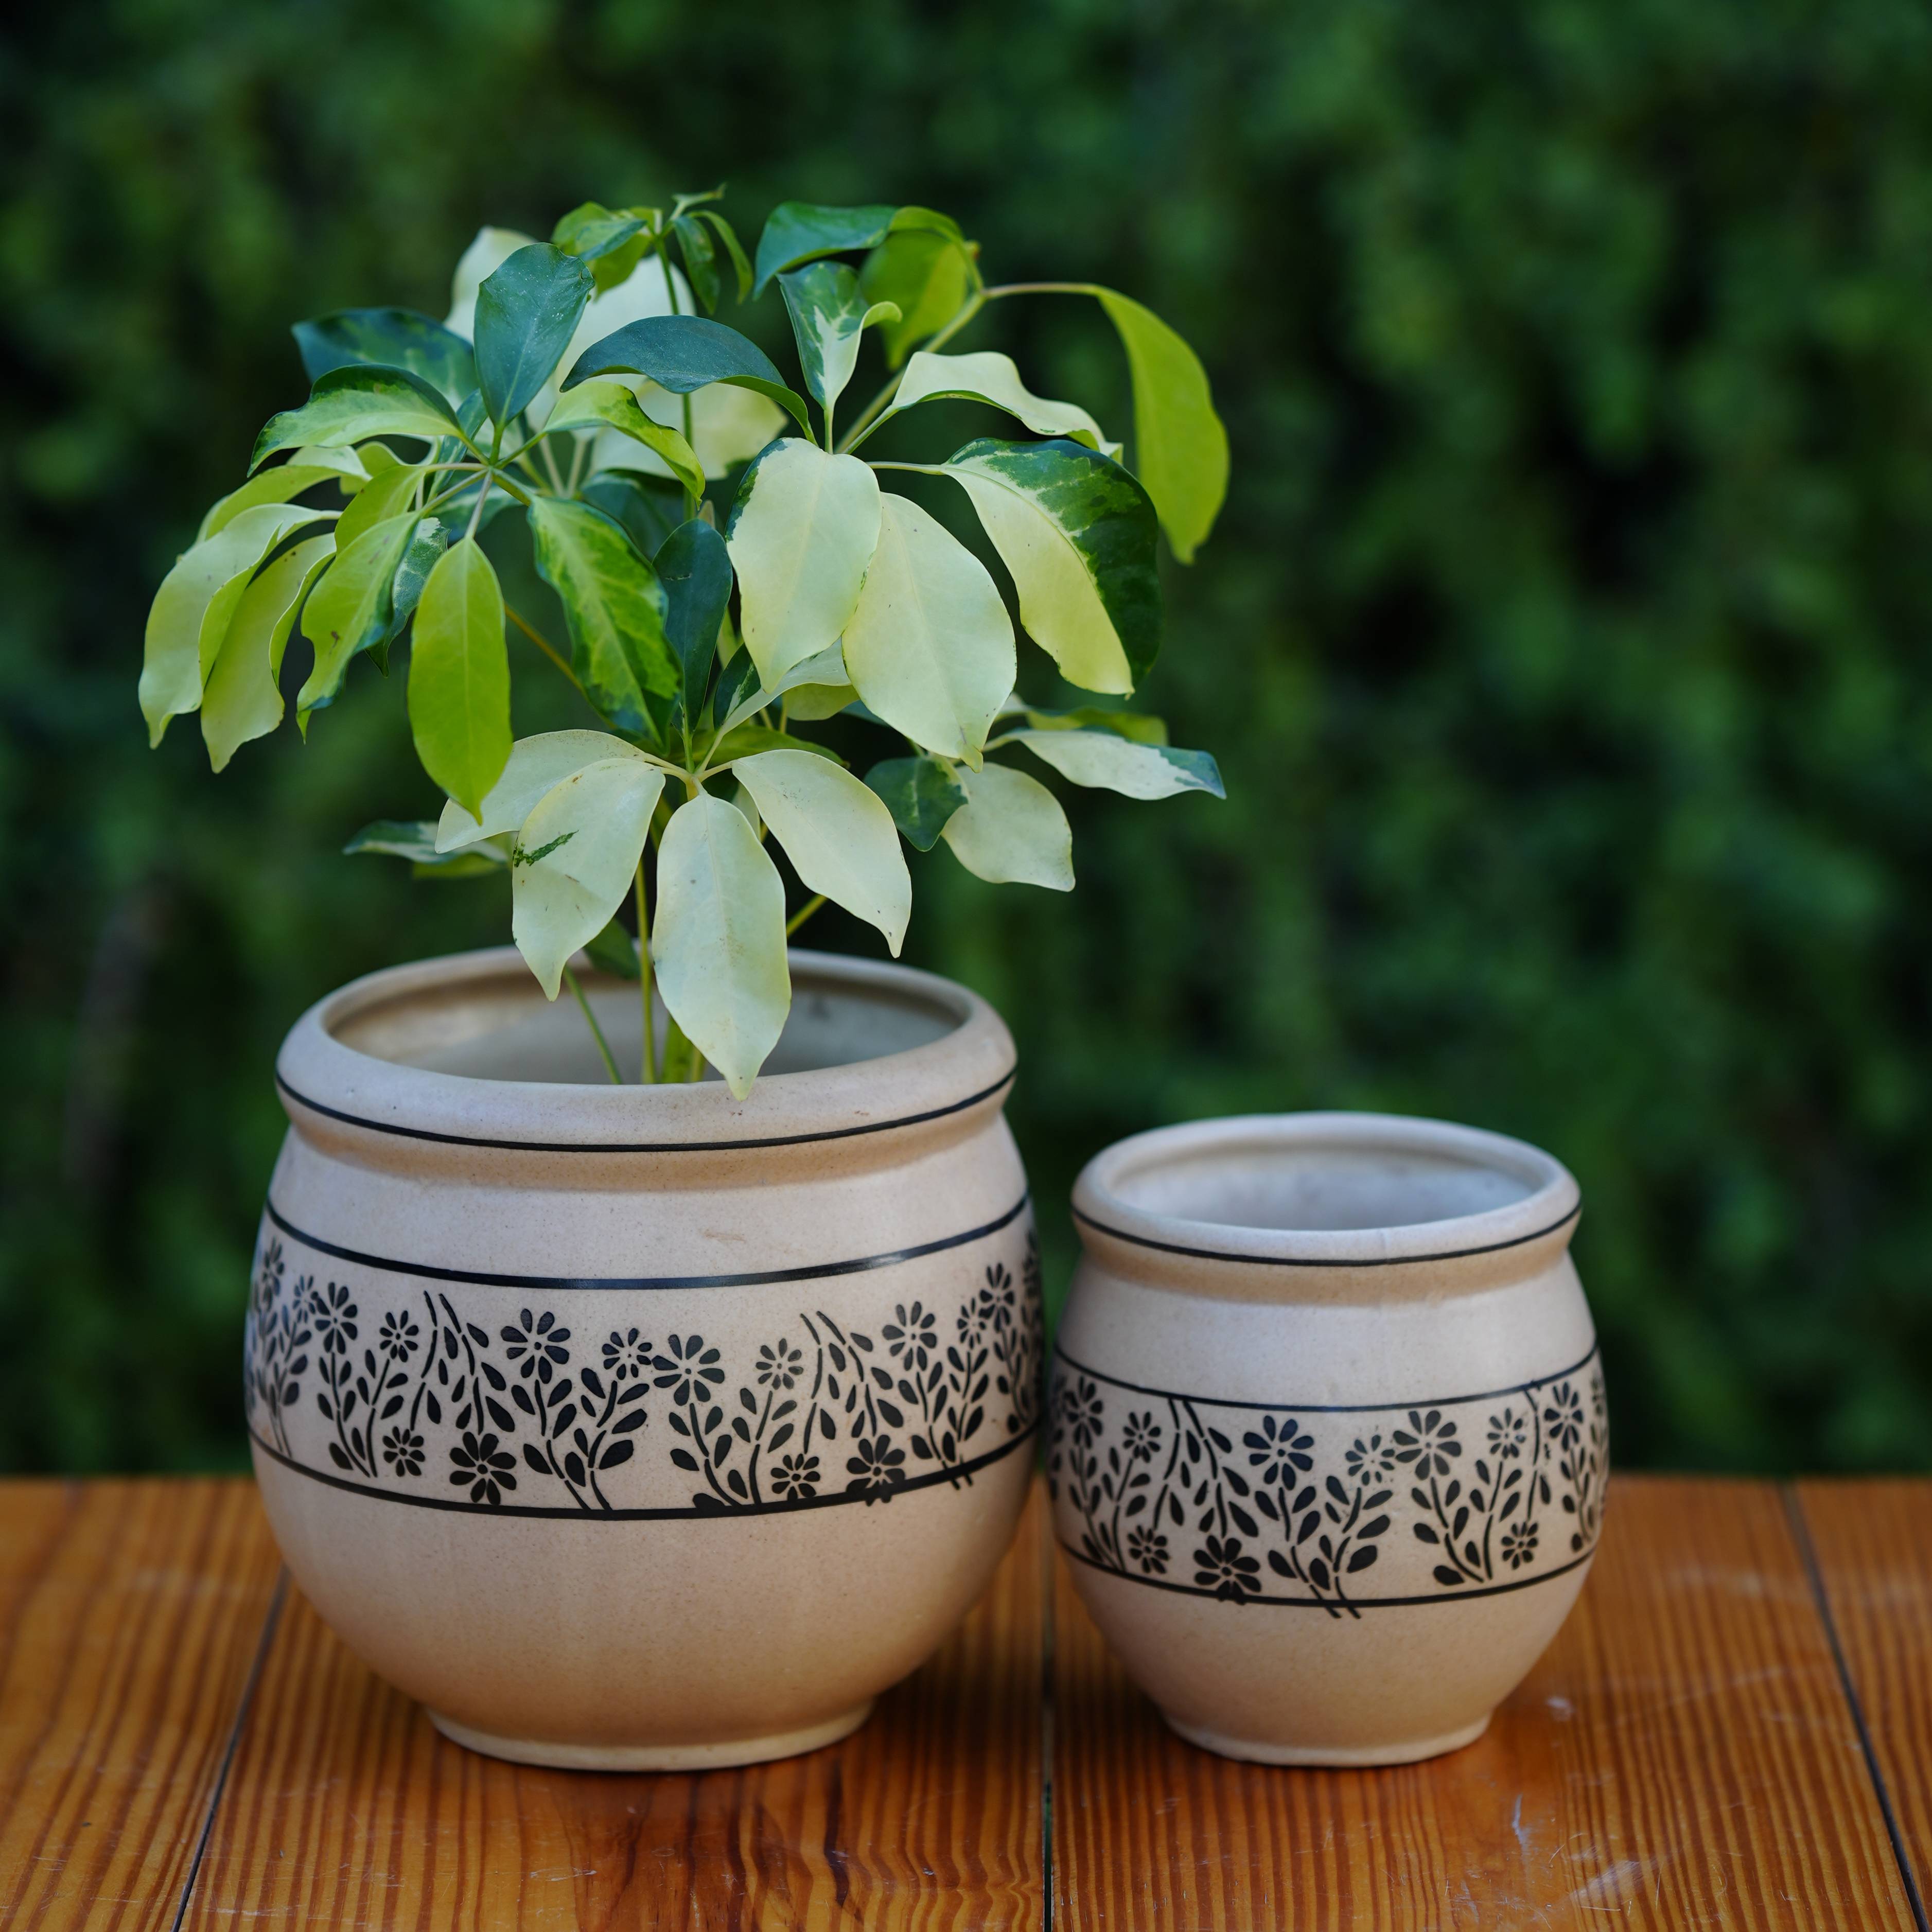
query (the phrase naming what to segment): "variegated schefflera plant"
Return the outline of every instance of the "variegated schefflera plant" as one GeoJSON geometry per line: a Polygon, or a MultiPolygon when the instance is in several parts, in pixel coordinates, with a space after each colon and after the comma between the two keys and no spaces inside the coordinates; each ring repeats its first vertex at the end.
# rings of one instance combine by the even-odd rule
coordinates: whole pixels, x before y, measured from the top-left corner
{"type": "Polygon", "coordinates": [[[1190,561],[1226,494],[1228,446],[1198,361],[1178,334],[1126,296],[1084,284],[986,284],[974,245],[950,219],[920,207],[780,206],[749,260],[711,195],[680,196],[668,208],[575,209],[546,242],[486,228],[458,264],[446,321],[392,308],[348,310],[296,326],[311,394],[262,430],[244,484],[214,506],[154,598],[139,694],[152,739],[197,709],[214,769],[282,721],[282,659],[298,634],[314,654],[295,700],[301,730],[338,697],[351,662],[409,640],[407,709],[419,758],[448,800],[439,822],[371,825],[348,849],[396,854],[430,875],[509,874],[514,938],[549,998],[567,982],[598,1029],[569,962],[578,950],[661,996],[668,1024],[643,1028],[642,1079],[694,1079],[708,1061],[742,1097],[778,1040],[790,1005],[788,934],[827,898],[877,926],[896,956],[910,916],[910,883],[898,840],[928,850],[939,840],[981,878],[1071,889],[1070,829],[1058,802],[1014,757],[1138,800],[1222,788],[1210,757],[1171,747],[1159,719],[1105,703],[1132,694],[1155,659],[1162,628],[1156,532],[1190,561]],[[1132,461],[1082,407],[1034,394],[1004,354],[948,348],[989,303],[1042,293],[1092,297],[1118,330],[1132,380],[1132,461]],[[1012,580],[1022,627],[1096,704],[1053,712],[1018,697],[1015,626],[988,569],[926,508],[889,487],[900,471],[950,480],[963,492],[1012,580]],[[1027,434],[978,439],[928,464],[874,461],[860,454],[879,426],[941,398],[990,404],[1027,434]],[[512,739],[510,637],[524,640],[580,691],[596,726],[512,739]],[[742,303],[777,284],[796,341],[802,394],[748,337],[714,319],[728,285],[742,303]],[[901,734],[908,748],[860,777],[801,728],[850,710],[901,734]],[[863,407],[844,406],[869,331],[886,380],[863,407]],[[812,898],[788,919],[774,841],[812,898]],[[641,946],[619,919],[633,901],[641,946]]]}

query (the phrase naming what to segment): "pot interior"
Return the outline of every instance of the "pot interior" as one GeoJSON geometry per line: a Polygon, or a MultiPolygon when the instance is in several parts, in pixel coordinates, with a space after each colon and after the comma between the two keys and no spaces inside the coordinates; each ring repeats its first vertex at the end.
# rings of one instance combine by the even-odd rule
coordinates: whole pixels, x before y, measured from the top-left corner
{"type": "Polygon", "coordinates": [[[1338,1134],[1331,1137],[1276,1140],[1257,1137],[1190,1149],[1154,1150],[1106,1177],[1106,1190],[1130,1207],[1150,1214],[1229,1227],[1282,1232],[1354,1231],[1394,1228],[1456,1220],[1515,1204],[1539,1191],[1552,1177],[1492,1158],[1338,1134]]]}
{"type": "MultiPolygon", "coordinates": [[[[567,989],[549,1003],[527,970],[518,964],[396,988],[329,1018],[328,1032],[344,1046],[381,1059],[435,1072],[499,1081],[607,1085],[608,1078],[583,1015],[567,989]]],[[[792,1006],[781,1040],[763,1069],[766,1075],[807,1072],[847,1065],[923,1046],[958,1028],[968,1009],[950,1004],[941,993],[868,978],[860,962],[852,971],[803,966],[794,958],[792,1006]]],[[[638,985],[592,973],[580,981],[614,1055],[627,1079],[635,1082],[643,1031],[638,985]]],[[[654,1022],[662,1041],[666,1015],[659,1001],[654,1022]]]]}

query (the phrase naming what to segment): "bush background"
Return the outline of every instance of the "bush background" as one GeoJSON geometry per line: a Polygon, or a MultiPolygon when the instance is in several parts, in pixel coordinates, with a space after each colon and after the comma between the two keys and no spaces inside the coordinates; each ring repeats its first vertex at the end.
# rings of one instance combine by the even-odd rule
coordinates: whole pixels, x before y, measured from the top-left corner
{"type": "MultiPolygon", "coordinates": [[[[1008,1014],[1023,1055],[1012,1118],[1034,1176],[1056,1291],[1072,1260],[1065,1192],[1081,1161],[1119,1133],[1217,1111],[1361,1106],[1443,1114],[1526,1136],[1560,1154],[1586,1189],[1578,1252],[1603,1332],[1621,1460],[1718,1468],[1932,1466],[1932,1163],[1928,1129],[1932,464],[1932,17],[1890,0],[1429,5],[1394,0],[986,0],[952,10],[871,1],[748,10],[614,0],[101,0],[35,10],[1,48],[0,377],[0,1468],[232,1467],[242,1454],[234,1372],[253,1225],[283,1124],[267,1076],[280,1034],[312,998],[370,967],[502,937],[500,904],[335,854],[364,818],[432,808],[408,752],[400,681],[362,671],[304,750],[286,730],[212,782],[191,722],[149,755],[133,700],[146,603],[207,502],[237,480],[254,428],[302,393],[288,323],[340,305],[398,301],[441,314],[454,257],[485,220],[538,231],[580,199],[621,203],[724,178],[748,235],[776,200],[919,200],[950,210],[982,242],[991,279],[1090,277],[1139,294],[1198,344],[1233,436],[1235,494],[1195,569],[1169,568],[1170,641],[1147,699],[1224,764],[1229,802],[1070,797],[1082,886],[1073,901],[970,880],[943,850],[918,863],[910,958],[968,980],[1008,1014]]],[[[1090,304],[1005,304],[969,341],[1015,352],[1036,386],[1127,420],[1118,350],[1090,304]]]]}

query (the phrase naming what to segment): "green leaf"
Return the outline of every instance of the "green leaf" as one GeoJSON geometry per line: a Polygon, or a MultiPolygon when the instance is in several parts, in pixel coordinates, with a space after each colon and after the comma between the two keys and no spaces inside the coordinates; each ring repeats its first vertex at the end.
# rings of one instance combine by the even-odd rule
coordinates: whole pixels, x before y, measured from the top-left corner
{"type": "Polygon", "coordinates": [[[533,244],[538,238],[518,231],[486,226],[479,230],[459,260],[452,278],[452,307],[445,326],[466,340],[473,338],[475,305],[482,282],[518,250],[533,244]]]}
{"type": "Polygon", "coordinates": [[[1187,563],[1211,530],[1226,492],[1230,466],[1226,430],[1214,408],[1208,378],[1197,357],[1183,338],[1145,307],[1111,290],[1096,287],[1093,291],[1116,328],[1126,353],[1132,378],[1135,424],[1134,468],[1148,491],[1178,559],[1187,563]]]}
{"type": "Polygon", "coordinates": [[[338,524],[336,532],[338,547],[346,551],[362,534],[377,524],[411,509],[418,486],[425,474],[422,466],[397,464],[378,471],[352,500],[338,524]]]}
{"type": "Polygon", "coordinates": [[[867,258],[860,271],[861,288],[868,302],[891,302],[901,310],[900,320],[883,326],[880,337],[889,367],[897,368],[912,345],[937,333],[959,311],[972,286],[972,257],[958,237],[927,230],[896,228],[867,258]]]}
{"type": "Polygon", "coordinates": [[[968,796],[950,764],[928,754],[881,761],[867,773],[865,782],[885,803],[899,831],[918,850],[930,850],[953,814],[965,806],[968,796]]]}
{"type": "Polygon", "coordinates": [[[696,718],[700,710],[734,584],[733,568],[724,542],[713,526],[698,518],[683,523],[668,536],[652,560],[667,598],[664,633],[681,665],[683,711],[688,718],[696,718]]]}
{"type": "Polygon", "coordinates": [[[264,505],[285,503],[293,497],[326,482],[346,486],[347,479],[331,466],[292,461],[262,472],[213,505],[205,515],[197,535],[197,543],[217,534],[244,509],[264,505]]]}
{"type": "Polygon", "coordinates": [[[1016,584],[1022,624],[1072,682],[1091,691],[1125,694],[1147,673],[1158,652],[1162,621],[1154,511],[1145,492],[1124,468],[1081,445],[1062,440],[1026,445],[982,438],[958,450],[943,468],[964,487],[1016,584]]]}
{"type": "Polygon", "coordinates": [[[414,742],[424,771],[442,790],[474,814],[500,776],[511,752],[510,683],[502,602],[494,572],[476,540],[467,538],[443,554],[429,574],[416,608],[407,688],[407,704],[414,742]]]}
{"type": "Polygon", "coordinates": [[[900,951],[911,910],[911,884],[899,848],[892,814],[866,784],[836,764],[799,750],[776,749],[739,758],[732,769],[805,885],[880,929],[895,958],[900,951]]]}
{"type": "Polygon", "coordinates": [[[306,374],[312,382],[339,368],[365,364],[403,370],[423,377],[453,404],[478,386],[475,359],[470,344],[448,327],[413,311],[393,307],[347,310],[296,324],[292,329],[306,374]]]}
{"type": "Polygon", "coordinates": [[[579,488],[579,496],[621,525],[643,554],[652,556],[668,536],[685,518],[686,497],[682,487],[673,479],[617,467],[593,473],[579,488]]]}
{"type": "Polygon", "coordinates": [[[1101,730],[1021,730],[1006,735],[998,742],[1024,744],[1046,763],[1077,784],[1107,788],[1136,799],[1153,800],[1196,790],[1225,798],[1225,790],[1214,759],[1207,753],[1138,742],[1101,730]]]}
{"type": "MultiPolygon", "coordinates": [[[[760,686],[754,677],[740,687],[723,716],[723,729],[728,730],[760,710],[765,710],[799,689],[843,680],[845,674],[842,652],[836,642],[818,654],[789,668],[769,686],[760,686]]],[[[748,656],[741,661],[740,677],[755,669],[748,656]]]]}
{"type": "Polygon", "coordinates": [[[543,434],[604,427],[613,428],[660,456],[680,482],[692,496],[702,496],[706,478],[694,453],[681,433],[658,424],[645,415],[632,392],[619,382],[593,380],[566,392],[546,422],[543,434]]]}
{"type": "Polygon", "coordinates": [[[716,768],[742,758],[772,751],[782,750],[808,754],[837,766],[844,766],[844,760],[830,747],[752,721],[734,725],[721,734],[705,754],[706,760],[716,768]]]}
{"type": "Polygon", "coordinates": [[[952,398],[977,400],[1003,410],[1042,436],[1070,439],[1117,458],[1120,446],[1108,443],[1091,416],[1077,405],[1039,397],[1028,389],[1011,358],[992,351],[950,356],[922,352],[912,356],[891,406],[880,416],[880,422],[932,399],[952,398]]]}
{"type": "Polygon", "coordinates": [[[634,982],[641,978],[641,966],[636,942],[614,916],[599,932],[585,942],[583,949],[593,965],[608,974],[634,982]]]}
{"type": "Polygon", "coordinates": [[[415,610],[428,579],[448,545],[449,529],[436,518],[424,517],[418,523],[406,548],[392,584],[390,619],[382,634],[370,649],[386,676],[388,648],[400,636],[415,610]]]}
{"type": "Polygon", "coordinates": [[[1165,721],[1148,714],[1086,706],[1060,712],[1028,706],[1015,698],[1002,709],[1002,716],[1022,716],[1035,730],[1069,731],[1090,729],[1108,730],[1141,744],[1164,746],[1168,741],[1165,721]]]}
{"type": "Polygon", "coordinates": [[[356,364],[334,369],[315,381],[308,403],[272,418],[258,437],[249,465],[251,472],[278,450],[304,445],[338,447],[382,434],[398,434],[432,441],[458,431],[458,416],[439,392],[421,377],[405,370],[356,364]]]}
{"type": "Polygon", "coordinates": [[[843,631],[844,659],[851,682],[868,709],[925,749],[976,764],[986,734],[1015,681],[1016,651],[1012,622],[998,590],[983,566],[932,517],[906,498],[882,492],[878,544],[856,607],[843,631]]]}
{"type": "Polygon", "coordinates": [[[644,689],[668,695],[680,689],[681,673],[664,635],[664,593],[650,564],[620,524],[587,505],[538,496],[527,511],[538,568],[562,604],[571,638],[573,670],[595,706],[620,729],[655,734],[642,699],[644,689]]]}
{"type": "Polygon", "coordinates": [[[242,509],[214,536],[193,546],[178,560],[156,593],[147,621],[138,700],[150,731],[151,746],[159,746],[170,718],[196,710],[250,580],[265,556],[294,531],[316,520],[316,512],[286,504],[269,504],[242,509]]]}
{"type": "Polygon", "coordinates": [[[885,238],[896,211],[890,205],[838,208],[788,201],[777,206],[769,216],[758,244],[754,294],[760,294],[775,274],[820,256],[872,248],[885,238]]]}
{"type": "Polygon", "coordinates": [[[304,607],[302,629],[315,649],[315,662],[297,698],[298,722],[305,724],[307,715],[333,702],[350,661],[357,652],[380,643],[388,633],[394,603],[394,580],[419,520],[414,513],[392,517],[367,530],[339,553],[304,607]]]}
{"type": "Polygon", "coordinates": [[[472,814],[452,800],[446,805],[436,832],[436,850],[446,854],[502,834],[518,831],[544,795],[573,772],[613,758],[628,758],[644,763],[641,754],[622,740],[603,732],[573,730],[538,734],[516,741],[501,776],[483,801],[481,814],[472,814]]]}
{"type": "Polygon", "coordinates": [[[236,608],[202,695],[201,725],[214,771],[223,771],[241,744],[273,732],[284,712],[278,680],[286,645],[306,594],[335,552],[334,533],[325,533],[304,540],[274,559],[248,584],[236,608]]]}
{"type": "Polygon", "coordinates": [[[628,278],[651,244],[648,222],[637,212],[614,212],[593,202],[584,203],[559,220],[551,236],[552,244],[590,264],[599,292],[621,284],[628,278]]]}
{"type": "Polygon", "coordinates": [[[752,292],[752,269],[734,228],[723,215],[714,209],[705,208],[697,211],[699,218],[710,225],[732,261],[736,284],[736,300],[742,304],[752,292]]]}
{"type": "Polygon", "coordinates": [[[377,820],[363,828],[342,848],[346,855],[392,856],[410,862],[417,876],[430,875],[445,879],[500,874],[509,863],[508,856],[497,844],[484,842],[457,852],[439,852],[434,840],[436,826],[431,822],[377,820]]]}
{"type": "Polygon", "coordinates": [[[880,492],[872,470],[854,457],[827,454],[808,441],[794,438],[773,442],[747,468],[725,536],[741,591],[740,622],[742,639],[767,687],[793,667],[836,644],[854,614],[880,534],[880,492]]]}
{"type": "Polygon", "coordinates": [[[783,884],[773,863],[741,813],[722,799],[702,794],[677,808],[666,826],[658,854],[658,900],[651,942],[659,987],[669,1012],[741,1100],[782,1032],[790,1001],[783,884]]]}
{"type": "Polygon", "coordinates": [[[716,310],[721,288],[712,244],[702,224],[688,214],[675,218],[670,226],[679,242],[686,274],[698,297],[707,314],[716,310]]]}
{"type": "Polygon", "coordinates": [[[838,715],[859,700],[856,689],[848,682],[809,682],[793,688],[785,699],[785,715],[790,721],[800,722],[818,721],[838,715]]]}
{"type": "Polygon", "coordinates": [[[542,796],[520,827],[512,859],[512,936],[548,998],[556,997],[563,967],[574,952],[603,931],[631,892],[654,811],[664,788],[664,772],[630,755],[592,763],[562,779],[542,796]]]}
{"type": "Polygon", "coordinates": [[[1054,890],[1070,891],[1075,884],[1071,860],[1071,832],[1063,810],[1050,791],[1030,777],[1006,766],[988,763],[977,772],[956,773],[967,796],[967,804],[947,821],[942,835],[965,868],[988,881],[1031,884],[1054,890]]]}
{"type": "Polygon", "coordinates": [[[724,325],[696,316],[652,316],[628,323],[594,343],[578,357],[562,384],[566,392],[592,377],[616,373],[642,374],[675,395],[688,394],[717,382],[745,388],[777,403],[790,412],[810,435],[810,418],[806,403],[784,384],[775,365],[748,338],[724,325]]]}
{"type": "Polygon", "coordinates": [[[550,244],[535,244],[516,251],[481,284],[475,314],[475,353],[478,385],[492,422],[507,425],[538,394],[562,357],[595,289],[594,278],[584,262],[550,244]]]}
{"type": "Polygon", "coordinates": [[[855,272],[843,263],[820,262],[778,277],[779,287],[790,318],[808,390],[830,412],[854,374],[868,308],[855,272]]]}

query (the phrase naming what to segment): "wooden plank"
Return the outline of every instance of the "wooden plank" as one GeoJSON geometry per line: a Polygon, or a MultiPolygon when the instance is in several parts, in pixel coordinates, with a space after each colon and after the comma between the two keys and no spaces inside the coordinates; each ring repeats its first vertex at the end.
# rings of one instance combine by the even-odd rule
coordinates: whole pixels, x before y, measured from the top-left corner
{"type": "Polygon", "coordinates": [[[16,1932],[36,1928],[171,1927],[176,1917],[257,1652],[280,1567],[250,1482],[231,1480],[0,1483],[0,1924],[16,1932]]]}
{"type": "Polygon", "coordinates": [[[1275,1770],[1217,1759],[1174,1738],[1113,1663],[1060,1564],[1054,1610],[1054,1922],[1070,1928],[1400,1928],[1671,1927],[1910,1928],[1913,1922],[1856,1726],[1780,1494],[1772,1484],[1623,1477],[1612,1484],[1604,1546],[1577,1611],[1478,1744],[1431,1764],[1366,1772],[1275,1770]]]}
{"type": "Polygon", "coordinates": [[[1797,1485],[1798,1498],[1842,1654],[1922,1904],[1932,1877],[1932,1484],[1920,1479],[1810,1480],[1797,1485]]]}
{"type": "Polygon", "coordinates": [[[850,1740],[803,1758],[734,1772],[645,1777],[517,1768],[469,1753],[438,1737],[420,1711],[356,1661],[293,1593],[265,1666],[190,1904],[188,1926],[486,1928],[694,1927],[998,1928],[1038,1926],[1043,1916],[1041,1738],[1046,1577],[1041,1498],[1036,1495],[1020,1536],[986,1596],[936,1658],[882,1699],[872,1720],[850,1740]]]}

